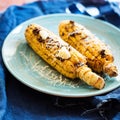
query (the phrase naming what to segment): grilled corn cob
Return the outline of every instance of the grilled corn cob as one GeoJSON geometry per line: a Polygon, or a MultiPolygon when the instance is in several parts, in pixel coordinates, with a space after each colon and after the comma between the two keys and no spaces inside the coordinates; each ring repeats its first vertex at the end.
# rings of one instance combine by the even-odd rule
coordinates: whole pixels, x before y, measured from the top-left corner
{"type": "Polygon", "coordinates": [[[42,57],[45,61],[62,74],[67,77],[72,79],[77,78],[79,78],[88,84],[98,89],[102,89],[104,87],[105,83],[103,78],[99,76],[95,73],[91,71],[91,70],[86,64],[86,57],[81,54],[75,49],[61,39],[57,36],[52,33],[45,28],[36,24],[32,24],[28,26],[25,31],[25,37],[28,44],[38,55],[42,57]]]}
{"type": "Polygon", "coordinates": [[[70,45],[76,49],[81,53],[86,56],[88,66],[92,68],[92,70],[98,73],[105,73],[111,77],[116,76],[117,76],[118,72],[116,67],[113,63],[114,59],[112,54],[110,50],[108,49],[107,45],[100,40],[94,35],[86,28],[83,26],[73,21],[69,20],[65,20],[61,22],[59,26],[59,34],[63,40],[70,44],[70,45]]]}

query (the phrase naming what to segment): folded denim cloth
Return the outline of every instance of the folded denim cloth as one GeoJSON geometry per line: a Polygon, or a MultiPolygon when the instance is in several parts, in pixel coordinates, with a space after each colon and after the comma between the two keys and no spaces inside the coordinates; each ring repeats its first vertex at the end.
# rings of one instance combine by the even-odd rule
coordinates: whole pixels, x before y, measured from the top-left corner
{"type": "Polygon", "coordinates": [[[120,119],[120,88],[117,89],[111,92],[104,95],[86,98],[65,98],[49,95],[39,92],[36,91],[24,85],[18,81],[15,77],[11,75],[4,65],[2,60],[1,51],[2,45],[6,36],[8,35],[11,30],[24,21],[25,21],[31,18],[45,14],[60,13],[66,12],[65,11],[65,9],[71,1],[60,0],[60,1],[53,0],[52,2],[46,1],[39,1],[21,6],[12,6],[8,8],[5,12],[0,15],[0,120],[86,120],[101,120],[106,119],[104,120],[109,120],[113,119],[116,120],[120,119]]]}

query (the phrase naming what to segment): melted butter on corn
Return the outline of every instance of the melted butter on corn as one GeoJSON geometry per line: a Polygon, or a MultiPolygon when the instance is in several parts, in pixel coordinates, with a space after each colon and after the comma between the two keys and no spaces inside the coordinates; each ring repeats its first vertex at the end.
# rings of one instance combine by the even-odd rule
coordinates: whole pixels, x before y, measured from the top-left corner
{"type": "Polygon", "coordinates": [[[60,50],[59,49],[56,55],[56,57],[59,57],[63,59],[69,59],[71,57],[70,53],[64,45],[60,50]]]}
{"type": "Polygon", "coordinates": [[[40,34],[43,40],[47,39],[47,38],[49,35],[46,31],[40,30],[39,34],[40,34]]]}

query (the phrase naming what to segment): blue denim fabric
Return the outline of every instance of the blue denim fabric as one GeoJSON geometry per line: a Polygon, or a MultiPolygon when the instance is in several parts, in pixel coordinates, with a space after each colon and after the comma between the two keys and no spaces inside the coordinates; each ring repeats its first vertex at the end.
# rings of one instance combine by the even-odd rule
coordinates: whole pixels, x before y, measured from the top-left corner
{"type": "Polygon", "coordinates": [[[8,8],[5,12],[0,15],[0,120],[111,120],[111,119],[115,120],[119,120],[120,118],[120,88],[117,89],[109,93],[104,95],[86,98],[65,98],[53,96],[38,92],[24,85],[14,78],[8,71],[4,65],[2,59],[1,52],[1,48],[4,40],[11,30],[24,21],[25,21],[31,18],[45,14],[60,13],[64,13],[65,11],[65,7],[71,3],[71,1],[60,0],[60,1],[53,0],[49,2],[47,1],[40,2],[40,1],[28,4],[26,4],[22,6],[12,6],[8,8]]]}

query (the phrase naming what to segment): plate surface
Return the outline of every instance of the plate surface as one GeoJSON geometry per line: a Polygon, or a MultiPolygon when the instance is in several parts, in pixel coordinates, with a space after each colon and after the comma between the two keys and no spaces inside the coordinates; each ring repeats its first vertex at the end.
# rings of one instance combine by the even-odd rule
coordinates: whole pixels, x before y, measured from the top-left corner
{"type": "Polygon", "coordinates": [[[37,56],[27,44],[25,40],[24,33],[26,27],[31,23],[36,23],[42,26],[47,28],[52,31],[56,34],[58,34],[58,26],[61,20],[70,19],[68,20],[73,20],[85,26],[111,47],[113,54],[115,58],[115,63],[118,67],[118,71],[120,71],[120,40],[119,41],[120,35],[120,30],[113,26],[105,22],[81,15],[65,14],[52,14],[54,15],[39,16],[41,17],[34,18],[27,21],[23,23],[18,26],[13,30],[11,32],[7,37],[4,42],[2,49],[2,52],[3,60],[6,66],[11,73],[20,81],[26,85],[34,89],[45,93],[59,96],[70,97],[86,97],[98,95],[109,92],[120,86],[120,74],[115,78],[113,78],[105,77],[106,84],[105,88],[101,90],[97,90],[93,88],[90,87],[84,83],[77,79],[74,81],[64,77],[46,63],[38,56],[37,56]]]}

